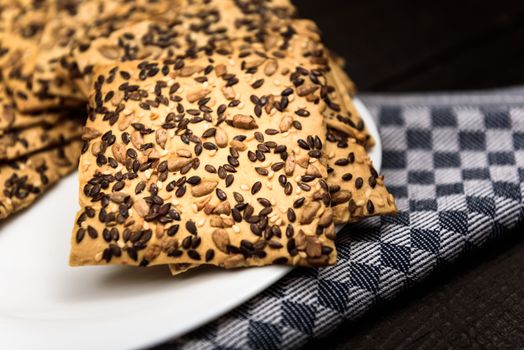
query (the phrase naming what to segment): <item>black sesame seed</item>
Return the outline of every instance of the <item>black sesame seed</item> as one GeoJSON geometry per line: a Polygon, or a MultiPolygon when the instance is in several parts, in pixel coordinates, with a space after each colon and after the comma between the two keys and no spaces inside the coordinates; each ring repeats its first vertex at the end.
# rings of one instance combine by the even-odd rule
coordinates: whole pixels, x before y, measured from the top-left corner
{"type": "Polygon", "coordinates": [[[167,230],[167,235],[169,236],[173,236],[177,233],[179,229],[179,225],[177,224],[176,224],[172,226],[167,230]]]}
{"type": "Polygon", "coordinates": [[[307,184],[302,182],[298,182],[298,184],[297,184],[302,190],[306,191],[306,192],[311,190],[311,186],[310,186],[307,184]]]}
{"type": "Polygon", "coordinates": [[[105,228],[103,231],[103,232],[102,236],[105,241],[109,243],[111,240],[112,239],[111,236],[109,229],[105,228]]]}
{"type": "Polygon", "coordinates": [[[200,255],[197,251],[193,250],[189,250],[187,253],[190,258],[194,260],[198,260],[197,261],[201,260],[201,256],[200,255]]]}
{"type": "Polygon", "coordinates": [[[310,116],[310,112],[304,109],[299,109],[294,113],[301,117],[308,117],[310,116]]]}
{"type": "Polygon", "coordinates": [[[176,191],[175,192],[176,197],[179,198],[183,197],[185,195],[186,191],[186,186],[184,185],[179,187],[178,187],[176,191]]]}
{"type": "Polygon", "coordinates": [[[291,183],[289,182],[287,182],[284,188],[284,193],[289,196],[290,195],[291,195],[293,191],[293,187],[291,183]]]}
{"type": "Polygon", "coordinates": [[[237,222],[241,222],[242,221],[242,217],[239,210],[235,208],[233,208],[232,211],[232,215],[233,219],[237,222]]]}
{"type": "Polygon", "coordinates": [[[305,150],[310,150],[310,147],[307,142],[302,139],[299,139],[297,142],[299,147],[305,150]]]}
{"type": "Polygon", "coordinates": [[[235,167],[230,164],[224,164],[223,167],[223,169],[227,171],[227,172],[236,173],[237,171],[235,167]]]}
{"type": "Polygon", "coordinates": [[[287,183],[287,177],[285,175],[281,174],[281,176],[280,174],[278,180],[280,184],[280,185],[284,187],[287,183]]]}
{"type": "Polygon", "coordinates": [[[305,197],[302,197],[294,201],[293,206],[296,210],[297,209],[303,206],[303,205],[305,201],[305,197]]]}
{"type": "Polygon", "coordinates": [[[216,194],[218,198],[222,201],[228,200],[227,199],[227,194],[222,190],[218,188],[216,190],[216,194]]]}
{"type": "Polygon", "coordinates": [[[268,199],[264,198],[258,198],[257,201],[264,207],[271,207],[271,203],[268,199]]]}
{"type": "Polygon", "coordinates": [[[216,128],[210,128],[206,130],[202,135],[203,138],[208,138],[214,136],[216,133],[216,128]]]}
{"type": "Polygon", "coordinates": [[[244,198],[241,194],[237,192],[233,192],[234,198],[236,202],[237,200],[237,203],[241,203],[244,202],[244,198]]]}
{"type": "Polygon", "coordinates": [[[227,158],[229,164],[235,167],[238,167],[240,164],[237,158],[233,157],[234,156],[229,155],[227,158]]]}
{"type": "Polygon", "coordinates": [[[256,224],[251,224],[250,227],[251,232],[257,236],[261,236],[262,231],[261,231],[260,227],[256,224]]]}
{"type": "Polygon", "coordinates": [[[327,255],[331,254],[331,253],[333,250],[333,248],[326,246],[322,246],[322,247],[321,251],[322,255],[327,255]]]}
{"type": "Polygon", "coordinates": [[[122,190],[125,186],[125,182],[123,181],[119,181],[115,183],[112,190],[116,192],[117,191],[118,191],[122,190]]]}
{"type": "Polygon", "coordinates": [[[226,177],[225,182],[226,187],[227,187],[231,186],[234,181],[234,175],[230,174],[229,173],[226,177]]]}
{"type": "Polygon", "coordinates": [[[273,264],[280,265],[284,265],[288,263],[288,258],[286,257],[280,257],[273,260],[273,264]]]}
{"type": "Polygon", "coordinates": [[[289,238],[290,238],[294,236],[294,226],[293,228],[292,224],[288,224],[288,226],[286,228],[286,237],[289,238]]]}
{"type": "Polygon", "coordinates": [[[346,181],[350,181],[353,177],[354,176],[350,173],[346,173],[342,176],[342,180],[346,181]]]}
{"type": "Polygon", "coordinates": [[[308,152],[308,155],[313,158],[320,158],[322,154],[321,151],[317,150],[313,150],[308,152]]]}
{"type": "Polygon", "coordinates": [[[98,237],[98,233],[95,228],[91,227],[93,226],[88,226],[87,231],[88,234],[92,239],[96,239],[98,237]]]}
{"type": "Polygon", "coordinates": [[[183,251],[181,250],[176,250],[168,254],[168,256],[173,257],[179,257],[183,255],[183,251]]]}
{"type": "Polygon", "coordinates": [[[145,188],[146,187],[146,183],[143,181],[142,181],[138,183],[135,188],[135,194],[138,194],[142,192],[145,188]]]}
{"type": "Polygon", "coordinates": [[[216,173],[217,171],[215,167],[211,165],[210,166],[209,164],[204,167],[204,168],[207,172],[212,173],[216,173]]]}
{"type": "Polygon", "coordinates": [[[208,262],[212,260],[213,259],[215,255],[215,251],[212,249],[208,249],[206,252],[205,257],[205,261],[208,262]]]}
{"type": "Polygon", "coordinates": [[[102,258],[108,263],[109,263],[112,257],[112,250],[108,248],[107,248],[103,250],[102,258]]]}
{"type": "Polygon", "coordinates": [[[260,88],[263,84],[264,83],[264,79],[260,79],[256,81],[252,84],[251,85],[252,88],[256,89],[260,88]]]}
{"type": "Polygon", "coordinates": [[[133,149],[131,148],[126,151],[127,156],[133,159],[136,159],[137,155],[137,152],[133,149]]]}
{"type": "Polygon", "coordinates": [[[187,183],[188,183],[192,185],[197,185],[201,182],[201,178],[198,176],[192,176],[187,179],[187,183]]]}
{"type": "Polygon", "coordinates": [[[310,182],[316,179],[317,178],[313,175],[305,175],[301,176],[301,181],[306,182],[310,182]]]}
{"type": "Polygon", "coordinates": [[[186,222],[185,226],[187,231],[194,235],[197,235],[197,228],[195,224],[192,220],[190,220],[186,222]]]}
{"type": "Polygon", "coordinates": [[[82,241],[85,236],[85,230],[82,228],[81,228],[77,231],[76,236],[76,242],[79,243],[82,241]]]}
{"type": "Polygon", "coordinates": [[[350,163],[348,159],[346,158],[341,158],[335,161],[335,165],[340,166],[344,166],[349,164],[350,163]]]}
{"type": "Polygon", "coordinates": [[[295,222],[296,220],[296,215],[294,210],[292,209],[294,208],[288,208],[287,215],[288,220],[291,222],[295,222]]]}
{"type": "Polygon", "coordinates": [[[253,194],[253,195],[259,192],[262,186],[261,182],[259,181],[255,182],[252,186],[251,190],[251,194],[253,194]]]}
{"type": "Polygon", "coordinates": [[[138,256],[137,252],[134,248],[130,247],[129,246],[126,250],[128,255],[132,260],[136,261],[138,260],[138,256]]]}
{"type": "Polygon", "coordinates": [[[255,167],[256,172],[260,175],[265,176],[267,176],[269,173],[270,172],[266,169],[261,167],[255,167]]]}
{"type": "Polygon", "coordinates": [[[288,253],[292,256],[296,256],[298,253],[298,249],[297,251],[295,240],[294,238],[290,238],[287,243],[287,247],[288,253]]]}
{"type": "Polygon", "coordinates": [[[185,249],[189,249],[191,247],[193,239],[192,240],[192,236],[187,236],[182,240],[181,247],[185,249]]]}
{"type": "Polygon", "coordinates": [[[201,243],[201,238],[197,236],[196,238],[192,240],[191,247],[193,249],[199,248],[198,247],[201,243]]]}
{"type": "Polygon", "coordinates": [[[368,213],[371,214],[373,214],[375,212],[375,208],[373,202],[370,200],[368,200],[366,205],[368,213]]]}
{"type": "Polygon", "coordinates": [[[244,211],[244,219],[251,217],[254,211],[254,210],[253,206],[252,206],[248,204],[245,208],[244,211]]]}
{"type": "Polygon", "coordinates": [[[281,92],[282,97],[283,96],[288,96],[292,94],[293,93],[293,89],[289,87],[285,89],[281,92]]]}

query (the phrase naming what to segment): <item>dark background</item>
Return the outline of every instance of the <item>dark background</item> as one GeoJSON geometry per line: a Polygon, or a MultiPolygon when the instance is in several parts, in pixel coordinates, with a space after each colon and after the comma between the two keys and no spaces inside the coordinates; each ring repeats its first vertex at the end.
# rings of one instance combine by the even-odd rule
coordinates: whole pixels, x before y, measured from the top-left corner
{"type": "Polygon", "coordinates": [[[294,0],[300,16],[315,20],[321,29],[327,46],[347,59],[347,71],[362,91],[406,91],[476,89],[503,86],[524,83],[524,0],[441,0],[437,1],[381,0],[294,0]]]}
{"type": "MultiPolygon", "coordinates": [[[[433,1],[307,0],[295,0],[301,17],[314,19],[321,29],[327,46],[347,60],[346,69],[361,92],[385,92],[481,89],[524,84],[524,1],[446,0],[433,1]]],[[[344,324],[334,334],[308,345],[312,349],[327,348],[348,349],[411,348],[415,349],[480,348],[524,349],[524,233],[524,227],[519,227],[512,235],[481,250],[473,252],[456,265],[445,268],[427,281],[409,291],[392,302],[378,307],[362,319],[344,324]]]]}

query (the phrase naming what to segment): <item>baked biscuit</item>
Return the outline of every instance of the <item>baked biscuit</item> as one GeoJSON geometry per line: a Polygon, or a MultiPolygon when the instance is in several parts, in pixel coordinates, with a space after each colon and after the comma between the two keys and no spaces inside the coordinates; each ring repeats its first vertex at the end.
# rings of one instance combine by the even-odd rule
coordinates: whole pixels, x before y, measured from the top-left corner
{"type": "Polygon", "coordinates": [[[73,139],[81,137],[82,123],[80,119],[76,120],[71,118],[63,118],[54,124],[50,124],[45,122],[23,129],[15,129],[4,132],[0,137],[0,160],[12,160],[24,155],[46,148],[71,141],[73,139]]]}
{"type": "MultiPolygon", "coordinates": [[[[363,122],[355,109],[348,94],[351,87],[350,81],[338,69],[331,59],[329,52],[322,43],[318,28],[312,21],[293,19],[294,9],[288,1],[270,1],[262,3],[240,2],[228,0],[206,2],[196,1],[189,6],[182,6],[177,19],[167,25],[152,20],[140,22],[113,32],[109,35],[94,39],[88,44],[73,49],[73,55],[78,65],[79,74],[85,76],[85,83],[80,85],[82,91],[87,91],[93,77],[90,73],[95,65],[135,59],[157,59],[163,57],[193,56],[199,52],[205,52],[214,48],[229,47],[234,41],[255,46],[261,50],[291,60],[308,57],[310,64],[325,72],[327,85],[324,81],[322,94],[328,96],[324,101],[330,105],[330,112],[325,114],[328,125],[345,132],[367,147],[372,146],[374,142],[368,133],[363,122]]],[[[253,69],[263,69],[272,74],[281,68],[276,61],[261,58],[250,63],[253,69]]],[[[310,93],[311,86],[301,85],[299,93],[305,96],[310,93]]]]}
{"type": "Polygon", "coordinates": [[[33,80],[33,90],[37,93],[44,90],[51,95],[65,98],[84,99],[88,96],[79,91],[75,82],[77,67],[70,54],[73,47],[82,46],[91,41],[93,37],[104,37],[119,28],[129,26],[138,21],[150,18],[154,18],[158,22],[165,21],[169,18],[173,19],[179,1],[117,0],[104,1],[98,0],[90,0],[88,1],[77,1],[55,2],[50,6],[50,19],[46,24],[40,40],[33,80]]]}
{"type": "Polygon", "coordinates": [[[36,114],[21,113],[16,108],[16,107],[12,101],[10,96],[8,96],[2,83],[0,81],[0,136],[11,130],[25,128],[41,124],[55,124],[63,117],[60,113],[52,112],[47,112],[36,114]]]}
{"type": "MultiPolygon", "coordinates": [[[[334,223],[340,225],[378,215],[389,215],[397,213],[393,196],[389,193],[384,185],[383,178],[375,170],[368,156],[364,147],[338,130],[328,129],[325,146],[328,157],[328,184],[330,189],[334,223]]],[[[201,264],[171,264],[170,268],[172,275],[177,275],[201,264]]]]}
{"type": "Polygon", "coordinates": [[[335,263],[334,232],[323,149],[326,130],[322,113],[327,109],[317,88],[316,98],[310,99],[298,95],[293,81],[301,76],[309,85],[324,79],[321,71],[311,72],[302,67],[308,64],[307,58],[286,63],[288,74],[276,73],[268,78],[263,71],[253,70],[248,63],[266,55],[247,46],[227,53],[224,48],[194,59],[168,59],[161,61],[134,61],[116,64],[96,70],[95,90],[90,99],[91,111],[84,136],[89,142],[80,162],[81,204],[72,240],[71,265],[111,264],[150,265],[156,264],[205,262],[227,268],[282,263],[297,265],[320,266],[335,263]],[[301,109],[303,116],[295,114],[301,109]]]}
{"type": "Polygon", "coordinates": [[[343,224],[360,220],[367,217],[381,215],[388,215],[396,213],[396,208],[393,196],[386,190],[383,177],[377,173],[364,147],[342,132],[329,127],[326,139],[326,152],[328,156],[328,180],[331,196],[331,203],[333,210],[333,216],[335,224],[343,224]]]}
{"type": "Polygon", "coordinates": [[[30,205],[40,196],[53,185],[64,176],[76,169],[82,143],[81,141],[77,140],[67,144],[30,155],[10,162],[3,162],[0,166],[0,219],[4,219],[30,205]]]}
{"type": "Polygon", "coordinates": [[[8,92],[15,103],[18,110],[22,112],[32,112],[61,107],[69,107],[78,106],[81,101],[76,100],[64,99],[49,94],[47,90],[41,90],[35,93],[33,90],[33,75],[36,64],[36,56],[39,49],[37,43],[21,38],[14,38],[9,34],[2,33],[0,36],[0,65],[4,83],[8,92]]]}

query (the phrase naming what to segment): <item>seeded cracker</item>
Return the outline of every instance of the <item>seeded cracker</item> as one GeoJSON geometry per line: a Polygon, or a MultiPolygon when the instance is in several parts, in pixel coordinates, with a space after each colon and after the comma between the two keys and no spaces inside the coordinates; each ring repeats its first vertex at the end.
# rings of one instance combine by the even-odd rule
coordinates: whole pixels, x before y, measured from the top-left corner
{"type": "Polygon", "coordinates": [[[396,210],[393,196],[387,190],[384,184],[383,176],[380,176],[374,168],[363,146],[359,145],[356,141],[340,131],[328,128],[326,150],[329,160],[329,176],[328,180],[331,196],[335,224],[342,224],[356,221],[370,216],[395,214],[396,210]]]}
{"type": "MultiPolygon", "coordinates": [[[[364,147],[340,131],[328,128],[325,146],[328,157],[328,183],[331,195],[331,203],[333,211],[333,223],[340,225],[377,215],[390,215],[396,213],[396,209],[393,196],[387,190],[383,181],[383,176],[378,175],[369,158],[364,147]]],[[[197,264],[171,264],[170,268],[173,275],[179,274],[199,265],[197,264]]]]}
{"type": "Polygon", "coordinates": [[[9,32],[24,38],[30,38],[36,42],[40,39],[41,32],[44,25],[48,18],[49,1],[15,1],[5,0],[0,3],[0,17],[1,21],[0,26],[0,32],[5,33],[9,32]]]}
{"type": "MultiPolygon", "coordinates": [[[[117,30],[90,30],[86,42],[81,42],[73,49],[73,56],[78,65],[79,72],[85,76],[86,81],[83,90],[89,89],[92,69],[95,64],[106,64],[116,61],[125,61],[135,59],[157,59],[164,54],[167,56],[171,54],[194,56],[196,52],[209,50],[215,43],[237,38],[246,38],[262,31],[264,26],[275,22],[276,17],[289,18],[295,10],[287,0],[256,1],[208,0],[182,0],[177,2],[176,16],[162,16],[170,19],[164,20],[158,16],[151,16],[133,24],[128,23],[117,30]]],[[[108,16],[110,21],[119,16],[108,16]]]]}
{"type": "Polygon", "coordinates": [[[72,27],[67,25],[64,14],[47,22],[43,32],[42,37],[39,43],[39,48],[36,54],[34,67],[31,75],[32,83],[32,92],[37,95],[42,94],[69,99],[80,100],[84,99],[83,95],[78,89],[68,75],[68,71],[62,68],[61,63],[62,56],[66,56],[69,51],[68,45],[75,31],[72,27]]]}
{"type": "Polygon", "coordinates": [[[77,106],[80,101],[64,99],[50,95],[45,90],[35,94],[32,89],[32,84],[33,74],[36,62],[36,55],[38,51],[38,45],[32,41],[21,38],[15,38],[10,34],[0,34],[0,43],[1,51],[0,64],[3,80],[19,111],[26,112],[43,111],[41,110],[60,107],[77,106]]]}
{"type": "MultiPolygon", "coordinates": [[[[102,15],[99,1],[87,0],[83,1],[71,0],[64,1],[52,1],[48,9],[48,19],[43,29],[39,43],[39,49],[36,53],[34,71],[32,75],[32,89],[35,94],[44,91],[53,96],[77,99],[85,98],[78,90],[69,74],[67,57],[76,38],[84,33],[87,22],[92,22],[102,15]]],[[[111,5],[114,1],[108,1],[111,5]]]]}
{"type": "Polygon", "coordinates": [[[255,88],[250,86],[259,80],[256,74],[247,73],[241,51],[217,53],[208,58],[170,60],[163,63],[131,61],[96,71],[95,93],[90,100],[91,111],[84,139],[90,140],[80,164],[81,206],[72,240],[71,265],[112,264],[152,265],[156,264],[204,262],[229,268],[277,263],[316,266],[335,264],[334,230],[326,181],[327,171],[322,150],[326,130],[321,114],[326,108],[319,98],[312,102],[296,95],[291,80],[296,67],[287,75],[277,74],[255,88]],[[298,106],[310,112],[310,117],[292,116],[298,106]],[[272,84],[273,79],[280,79],[278,86],[272,84]]]}
{"type": "Polygon", "coordinates": [[[84,46],[90,42],[93,37],[104,37],[119,28],[129,26],[138,21],[151,18],[161,22],[174,17],[179,1],[117,0],[91,0],[87,1],[79,1],[53,2],[50,10],[52,18],[47,22],[42,34],[34,77],[33,91],[44,89],[52,95],[70,98],[82,98],[88,95],[80,92],[75,81],[77,68],[70,55],[72,48],[76,46],[84,46]]]}
{"type": "Polygon", "coordinates": [[[0,165],[0,219],[4,219],[14,213],[30,205],[41,195],[54,184],[64,176],[76,169],[78,159],[81,147],[81,141],[73,141],[73,142],[63,146],[47,150],[0,165]]]}
{"type": "Polygon", "coordinates": [[[80,137],[82,128],[81,124],[81,120],[70,119],[66,118],[59,121],[55,124],[42,123],[21,130],[17,129],[5,132],[0,137],[0,160],[11,160],[30,153],[46,148],[67,142],[80,137]]]}
{"type": "Polygon", "coordinates": [[[10,130],[23,128],[45,123],[50,124],[55,124],[63,117],[57,113],[49,112],[38,114],[28,114],[19,112],[16,108],[11,98],[6,93],[5,88],[0,81],[0,137],[8,131],[10,130]]]}
{"type": "MultiPolygon", "coordinates": [[[[207,51],[215,47],[227,47],[229,42],[238,39],[247,44],[259,46],[259,50],[269,53],[268,58],[258,57],[245,60],[252,70],[263,70],[270,76],[276,71],[284,69],[279,63],[279,58],[289,60],[308,58],[310,65],[316,65],[318,69],[324,70],[329,84],[323,86],[322,96],[327,97],[323,100],[330,105],[330,110],[325,115],[330,126],[342,130],[368,147],[373,145],[373,141],[368,134],[364,124],[354,109],[347,93],[349,88],[348,79],[338,71],[330,72],[333,66],[328,51],[322,44],[318,29],[312,21],[293,19],[294,7],[287,1],[269,1],[265,2],[251,1],[218,0],[213,1],[194,1],[182,8],[176,19],[167,25],[151,20],[138,23],[113,32],[109,35],[95,39],[88,44],[79,46],[72,51],[81,74],[85,76],[86,84],[80,84],[86,91],[92,77],[90,73],[95,64],[106,64],[116,61],[184,55],[193,56],[196,52],[207,51]],[[343,98],[349,100],[344,103],[343,98]],[[338,91],[334,88],[336,83],[338,91]]],[[[307,97],[314,86],[303,84],[299,86],[299,94],[307,97]]]]}
{"type": "MultiPolygon", "coordinates": [[[[178,31],[173,27],[171,31],[164,29],[150,21],[144,21],[127,29],[115,32],[113,36],[92,42],[91,48],[83,53],[77,53],[77,57],[81,67],[88,67],[97,62],[111,62],[116,57],[122,56],[122,59],[127,59],[127,51],[140,55],[145,52],[155,57],[162,55],[162,46],[177,47],[183,47],[183,41],[177,41],[175,36],[168,34],[181,31],[185,25],[179,25],[178,31]],[[170,38],[167,42],[162,38],[170,38]]],[[[326,74],[331,85],[327,85],[325,91],[331,91],[331,101],[341,101],[338,105],[331,103],[334,109],[343,111],[343,114],[350,115],[361,123],[360,130],[363,124],[357,111],[349,96],[348,89],[351,88],[348,83],[349,80],[341,70],[337,70],[335,74],[326,74]]],[[[293,30],[299,33],[287,41],[290,48],[286,54],[291,59],[296,56],[309,57],[314,50],[310,46],[316,47],[315,43],[320,42],[314,26],[310,21],[293,21],[293,30]]],[[[264,69],[264,74],[268,72],[267,68],[274,64],[277,68],[280,61],[260,57],[256,57],[246,56],[246,65],[255,72],[264,69]]],[[[216,37],[215,45],[229,46],[230,39],[226,41],[216,37]]],[[[366,133],[360,140],[369,147],[373,142],[366,133]]],[[[326,64],[327,58],[317,55],[313,61],[315,63],[326,64]]],[[[349,215],[345,214],[336,222],[340,223],[349,215]]],[[[329,115],[338,115],[335,110],[328,110],[329,115]]],[[[194,42],[198,42],[199,35],[193,35],[194,42]]],[[[194,18],[186,13],[183,18],[194,18]]],[[[337,184],[339,179],[334,178],[332,183],[337,184]]],[[[197,20],[202,20],[206,15],[201,15],[197,20]]],[[[221,33],[229,32],[215,28],[221,33]]],[[[270,39],[274,42],[278,43],[279,39],[270,39]]],[[[303,91],[303,86],[299,86],[299,91],[303,91]]],[[[263,49],[267,47],[266,41],[263,49]]],[[[297,111],[297,115],[303,112],[297,111]]],[[[333,124],[337,125],[338,120],[333,124]]]]}
{"type": "Polygon", "coordinates": [[[13,1],[10,5],[2,9],[3,28],[0,34],[0,65],[4,81],[17,106],[20,111],[35,111],[58,106],[61,100],[44,94],[35,95],[32,91],[32,75],[35,65],[35,60],[43,28],[47,19],[48,3],[20,3],[13,1]]]}

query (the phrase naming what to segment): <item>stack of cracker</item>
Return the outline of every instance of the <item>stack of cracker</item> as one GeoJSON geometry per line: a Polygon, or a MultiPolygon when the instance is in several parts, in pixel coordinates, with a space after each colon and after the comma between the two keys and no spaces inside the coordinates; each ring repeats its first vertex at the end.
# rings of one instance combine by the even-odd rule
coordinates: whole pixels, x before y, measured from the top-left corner
{"type": "MultiPolygon", "coordinates": [[[[79,165],[80,203],[72,239],[70,265],[170,265],[173,274],[204,264],[229,268],[275,264],[322,266],[336,264],[335,226],[377,215],[387,215],[396,212],[394,201],[366,153],[375,144],[352,101],[353,85],[322,41],[315,23],[298,18],[289,0],[121,0],[87,1],[37,1],[30,20],[44,21],[30,31],[31,37],[8,46],[3,37],[0,42],[7,63],[2,73],[12,99],[19,111],[33,111],[59,107],[60,111],[87,102],[88,110],[79,165]]],[[[4,10],[6,19],[18,15],[4,10]]],[[[6,30],[21,30],[10,24],[6,30]]]]}
{"type": "Polygon", "coordinates": [[[0,4],[1,17],[0,36],[0,207],[0,219],[4,219],[34,202],[38,197],[64,176],[76,169],[82,144],[80,139],[83,120],[81,112],[72,108],[63,108],[61,103],[50,104],[47,98],[42,98],[38,104],[39,93],[32,94],[29,84],[22,83],[29,57],[34,58],[36,53],[34,49],[40,41],[46,21],[47,10],[35,3],[6,1],[0,4]]]}

